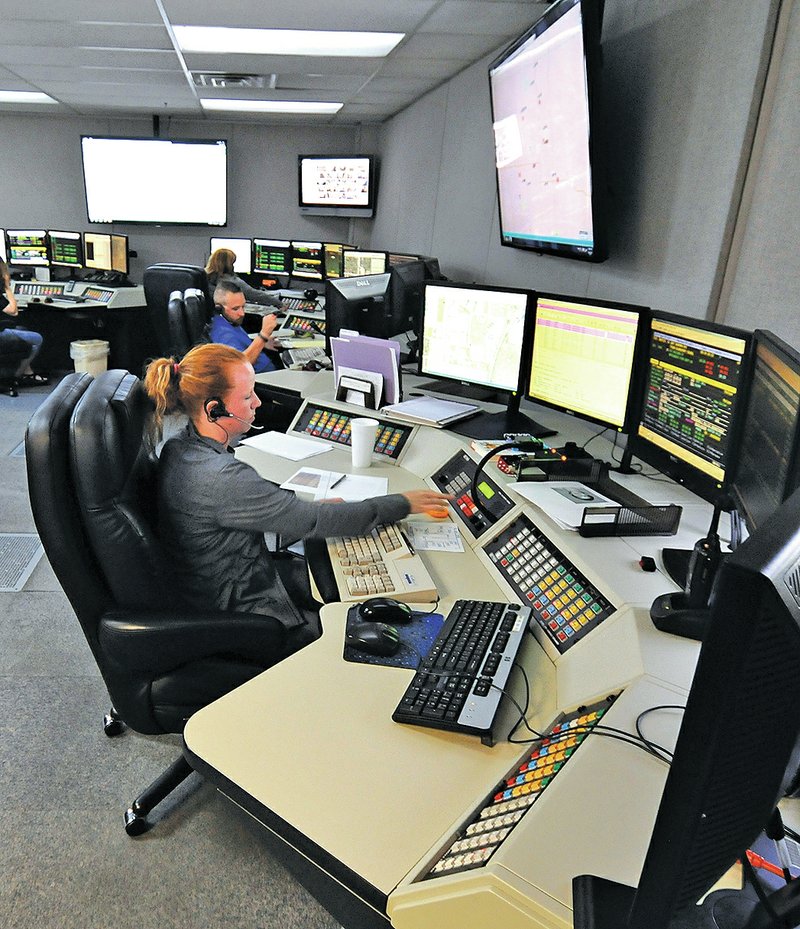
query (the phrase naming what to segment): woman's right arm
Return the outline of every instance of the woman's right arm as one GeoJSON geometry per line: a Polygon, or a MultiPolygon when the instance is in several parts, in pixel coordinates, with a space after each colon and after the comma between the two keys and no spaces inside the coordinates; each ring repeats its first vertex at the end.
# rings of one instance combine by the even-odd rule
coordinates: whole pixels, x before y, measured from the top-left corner
{"type": "Polygon", "coordinates": [[[19,311],[15,296],[13,290],[9,281],[5,281],[5,286],[4,293],[7,301],[8,301],[7,305],[3,308],[3,312],[11,316],[17,316],[19,311]]]}

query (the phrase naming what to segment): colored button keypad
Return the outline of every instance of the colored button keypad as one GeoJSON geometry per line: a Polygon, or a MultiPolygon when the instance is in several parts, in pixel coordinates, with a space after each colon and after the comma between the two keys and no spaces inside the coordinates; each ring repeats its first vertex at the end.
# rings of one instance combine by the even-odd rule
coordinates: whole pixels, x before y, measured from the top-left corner
{"type": "Polygon", "coordinates": [[[561,716],[533,746],[522,762],[498,785],[479,810],[461,830],[433,867],[425,874],[423,879],[430,879],[449,874],[474,869],[485,865],[507,837],[601,719],[615,698],[610,696],[605,701],[561,716]]]}
{"type": "Polygon", "coordinates": [[[561,654],[615,611],[614,605],[576,569],[560,551],[533,523],[528,517],[523,515],[516,520],[499,535],[484,546],[484,551],[504,578],[534,611],[534,618],[561,654]]]}
{"type": "MultiPolygon", "coordinates": [[[[293,431],[321,438],[336,444],[350,445],[351,415],[341,410],[309,405],[293,428],[293,431]]],[[[375,453],[390,459],[396,459],[412,431],[410,427],[395,424],[383,423],[379,427],[374,448],[375,453]]]]}

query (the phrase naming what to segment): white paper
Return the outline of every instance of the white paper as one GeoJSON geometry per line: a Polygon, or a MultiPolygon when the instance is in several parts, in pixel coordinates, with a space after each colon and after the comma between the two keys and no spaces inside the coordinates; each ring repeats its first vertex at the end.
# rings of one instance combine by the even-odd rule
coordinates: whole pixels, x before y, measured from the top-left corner
{"type": "Polygon", "coordinates": [[[425,524],[410,522],[404,523],[404,529],[412,545],[415,550],[458,552],[464,551],[461,535],[457,527],[450,521],[434,524],[425,524]]]}
{"type": "Polygon", "coordinates": [[[327,491],[324,495],[319,493],[314,496],[316,500],[331,498],[340,498],[349,502],[358,502],[373,497],[386,495],[388,491],[388,479],[383,477],[375,477],[359,475],[346,475],[341,481],[327,491]]]}
{"type": "Polygon", "coordinates": [[[280,485],[281,488],[301,493],[315,494],[315,499],[330,496],[329,491],[345,477],[344,472],[329,471],[308,467],[302,467],[280,485]]]}
{"type": "MultiPolygon", "coordinates": [[[[534,482],[514,482],[509,485],[512,489],[540,508],[547,515],[566,528],[574,530],[578,530],[585,509],[602,506],[619,506],[616,502],[586,486],[578,482],[553,481],[544,483],[534,482]]],[[[608,515],[608,521],[613,523],[614,515],[608,515]]]]}
{"type": "MultiPolygon", "coordinates": [[[[383,375],[372,371],[357,369],[345,366],[338,366],[335,376],[337,387],[341,381],[342,377],[355,379],[368,382],[373,386],[376,410],[380,405],[382,400],[383,386],[383,375]]],[[[348,396],[344,399],[349,403],[353,403],[365,407],[365,395],[357,390],[348,391],[348,396]],[[350,398],[351,393],[355,399],[350,398]]]]}
{"type": "Polygon", "coordinates": [[[248,445],[261,451],[291,460],[296,461],[322,454],[331,450],[331,446],[310,440],[274,431],[270,431],[256,436],[249,437],[243,440],[242,444],[248,445]]]}

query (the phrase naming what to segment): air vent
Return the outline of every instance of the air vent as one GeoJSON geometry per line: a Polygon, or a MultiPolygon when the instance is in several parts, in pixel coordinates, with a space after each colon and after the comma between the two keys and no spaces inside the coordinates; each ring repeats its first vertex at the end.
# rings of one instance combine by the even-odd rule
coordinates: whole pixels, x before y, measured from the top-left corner
{"type": "Polygon", "coordinates": [[[794,568],[785,575],[784,580],[786,585],[796,602],[800,605],[800,562],[794,568]]]}
{"type": "Polygon", "coordinates": [[[192,72],[192,76],[196,86],[210,88],[241,89],[245,88],[254,89],[263,89],[266,82],[265,76],[260,75],[220,72],[192,72]]]}

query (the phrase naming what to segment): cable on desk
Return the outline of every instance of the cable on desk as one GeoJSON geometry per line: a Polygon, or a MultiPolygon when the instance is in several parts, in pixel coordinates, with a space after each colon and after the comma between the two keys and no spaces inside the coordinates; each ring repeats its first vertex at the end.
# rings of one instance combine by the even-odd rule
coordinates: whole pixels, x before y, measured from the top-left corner
{"type": "Polygon", "coordinates": [[[642,742],[653,747],[663,752],[667,756],[664,760],[668,763],[673,757],[674,753],[661,747],[647,739],[644,735],[641,729],[641,722],[644,717],[649,714],[656,711],[670,709],[685,710],[685,706],[681,705],[658,705],[643,710],[636,719],[635,725],[637,733],[642,742]]]}

